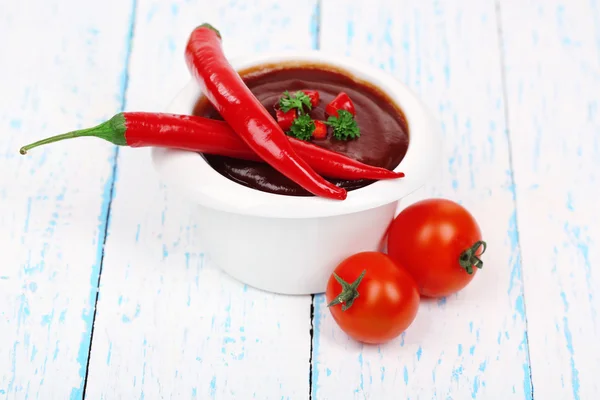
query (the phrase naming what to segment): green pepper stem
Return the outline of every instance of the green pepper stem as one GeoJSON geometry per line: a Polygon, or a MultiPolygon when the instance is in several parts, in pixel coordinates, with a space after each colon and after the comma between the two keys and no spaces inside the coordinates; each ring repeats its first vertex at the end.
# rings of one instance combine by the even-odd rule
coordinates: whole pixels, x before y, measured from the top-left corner
{"type": "Polygon", "coordinates": [[[465,269],[468,274],[472,274],[474,270],[473,267],[480,269],[483,267],[483,262],[476,254],[480,247],[482,247],[481,255],[486,251],[487,245],[485,241],[476,241],[471,247],[467,249],[462,252],[459,258],[459,263],[462,268],[465,269]]]}
{"type": "Polygon", "coordinates": [[[80,137],[97,137],[108,141],[116,145],[126,145],[125,130],[126,132],[125,119],[123,113],[118,113],[110,119],[94,127],[73,131],[43,139],[22,147],[20,150],[20,154],[25,155],[30,150],[39,146],[64,140],[80,137]]]}

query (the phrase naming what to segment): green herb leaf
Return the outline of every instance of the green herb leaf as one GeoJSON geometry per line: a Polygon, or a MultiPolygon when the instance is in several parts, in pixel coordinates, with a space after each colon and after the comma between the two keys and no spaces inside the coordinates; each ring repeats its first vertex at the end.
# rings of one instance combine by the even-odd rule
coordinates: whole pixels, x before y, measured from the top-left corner
{"type": "Polygon", "coordinates": [[[301,140],[310,140],[315,129],[315,123],[308,114],[303,114],[294,120],[290,129],[288,132],[289,135],[301,140]]]}
{"type": "Polygon", "coordinates": [[[304,114],[304,105],[310,110],[312,108],[312,104],[309,96],[307,96],[303,91],[298,91],[294,94],[290,95],[289,91],[285,91],[283,96],[280,100],[279,104],[282,111],[287,112],[294,108],[298,109],[299,114],[304,114]]]}
{"type": "Polygon", "coordinates": [[[353,116],[349,111],[343,110],[338,110],[338,117],[332,116],[329,117],[326,123],[333,127],[333,135],[336,139],[341,140],[345,140],[354,139],[360,137],[360,131],[356,121],[353,116]]]}

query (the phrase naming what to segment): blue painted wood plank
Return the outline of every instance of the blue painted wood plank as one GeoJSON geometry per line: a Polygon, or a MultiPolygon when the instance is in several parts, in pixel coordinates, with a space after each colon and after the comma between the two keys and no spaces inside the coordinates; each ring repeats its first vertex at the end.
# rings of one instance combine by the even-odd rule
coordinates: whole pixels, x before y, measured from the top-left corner
{"type": "Polygon", "coordinates": [[[385,398],[392,392],[399,398],[534,398],[530,373],[521,259],[516,219],[515,196],[506,126],[497,20],[494,1],[459,2],[415,1],[379,1],[376,6],[359,1],[323,1],[321,35],[321,47],[324,51],[348,55],[375,65],[393,74],[421,96],[439,119],[444,133],[444,167],[439,176],[420,193],[403,202],[402,207],[424,197],[446,197],[462,203],[475,215],[490,246],[484,257],[485,267],[465,290],[446,299],[423,302],[416,320],[410,328],[396,340],[381,346],[364,346],[348,338],[333,321],[322,296],[316,297],[314,322],[312,398],[385,398]]]}
{"type": "MultiPolygon", "coordinates": [[[[310,348],[310,296],[290,297],[264,293],[241,284],[223,274],[204,250],[199,227],[205,222],[195,216],[195,207],[159,181],[152,168],[148,149],[125,149],[120,150],[111,221],[109,228],[90,366],[90,378],[87,392],[90,398],[126,397],[131,398],[274,398],[307,399],[309,394],[308,383],[310,348]]],[[[127,104],[130,110],[162,110],[190,78],[184,59],[184,49],[191,30],[200,23],[209,22],[221,30],[224,47],[229,57],[285,49],[310,49],[314,42],[316,15],[315,2],[287,3],[265,0],[223,2],[200,1],[196,2],[140,0],[135,30],[127,104]]]]}
{"type": "Polygon", "coordinates": [[[2,58],[0,64],[3,91],[0,95],[0,123],[9,133],[0,145],[0,157],[3,173],[0,179],[0,231],[2,235],[0,246],[3,262],[0,284],[0,338],[5,345],[0,347],[0,393],[13,398],[82,398],[103,243],[113,175],[112,171],[115,155],[113,146],[92,140],[67,143],[34,150],[25,159],[17,153],[21,145],[60,132],[95,124],[119,110],[123,97],[122,78],[127,54],[129,9],[116,1],[93,5],[76,2],[24,1],[3,4],[0,27],[1,43],[2,58]]]}
{"type": "Polygon", "coordinates": [[[554,1],[499,2],[505,63],[509,131],[513,157],[521,243],[525,266],[523,278],[526,285],[532,369],[536,398],[590,399],[600,397],[600,385],[597,378],[600,369],[600,343],[597,339],[600,325],[597,315],[599,310],[600,276],[592,267],[599,260],[600,214],[595,200],[600,181],[600,119],[597,112],[600,87],[600,8],[596,0],[554,1]]]}

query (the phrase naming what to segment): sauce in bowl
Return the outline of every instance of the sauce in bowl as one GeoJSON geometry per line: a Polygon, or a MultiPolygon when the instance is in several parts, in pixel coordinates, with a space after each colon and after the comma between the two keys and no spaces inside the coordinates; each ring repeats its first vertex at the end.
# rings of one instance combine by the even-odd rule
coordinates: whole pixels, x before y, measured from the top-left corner
{"type": "MultiPolygon", "coordinates": [[[[384,94],[378,89],[341,72],[315,65],[285,67],[279,66],[268,66],[239,72],[245,84],[275,119],[275,107],[286,90],[293,93],[299,90],[317,90],[320,95],[320,103],[308,112],[312,119],[326,121],[328,117],[325,112],[326,105],[342,91],[348,94],[356,109],[356,121],[360,129],[360,137],[352,140],[338,140],[333,138],[330,127],[327,138],[310,141],[315,145],[337,152],[364,163],[392,170],[397,167],[404,157],[408,148],[409,138],[406,120],[401,110],[384,94]]],[[[203,154],[209,165],[222,175],[238,183],[257,190],[283,195],[310,196],[313,195],[267,164],[213,155],[203,154]]],[[[209,102],[204,99],[196,104],[193,114],[199,116],[222,120],[221,116],[209,102]]],[[[362,188],[374,182],[370,180],[345,180],[326,178],[331,182],[350,191],[362,188]]]]}

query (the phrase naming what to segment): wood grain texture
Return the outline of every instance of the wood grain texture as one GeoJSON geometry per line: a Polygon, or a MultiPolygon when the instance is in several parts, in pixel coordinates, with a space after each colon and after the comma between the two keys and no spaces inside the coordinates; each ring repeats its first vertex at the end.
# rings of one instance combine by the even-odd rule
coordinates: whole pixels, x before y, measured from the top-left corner
{"type": "Polygon", "coordinates": [[[359,1],[323,1],[321,13],[321,47],[323,51],[350,55],[378,66],[391,73],[418,93],[440,119],[444,134],[444,166],[438,178],[412,199],[440,196],[458,201],[466,206],[479,221],[489,247],[484,257],[485,265],[469,287],[458,294],[439,301],[424,301],[413,325],[399,338],[383,346],[364,346],[348,338],[333,321],[322,296],[316,297],[312,385],[312,397],[318,399],[383,398],[438,399],[532,399],[520,254],[516,224],[514,193],[505,125],[501,64],[494,1],[445,2],[416,0],[408,1],[380,1],[378,7],[359,1]]]}
{"type": "Polygon", "coordinates": [[[0,1],[0,172],[0,399],[76,399],[87,398],[309,399],[396,399],[530,399],[535,398],[592,399],[600,397],[599,307],[600,275],[592,267],[600,262],[600,212],[595,204],[600,172],[600,5],[597,0],[456,1],[420,0],[312,0],[293,4],[274,0],[207,1],[111,0],[101,3],[58,0],[0,1]],[[388,70],[418,93],[439,118],[445,135],[445,164],[436,180],[406,201],[403,206],[424,197],[443,196],[464,203],[479,220],[489,245],[483,270],[465,291],[440,301],[424,301],[416,322],[403,336],[384,346],[363,346],[348,338],[334,323],[321,296],[315,298],[314,320],[310,321],[310,297],[273,296],[242,285],[217,270],[197,238],[193,207],[164,187],[152,169],[147,149],[120,149],[96,139],[80,139],[37,149],[25,158],[18,155],[19,146],[42,137],[99,123],[121,109],[161,111],[189,79],[182,52],[192,27],[210,21],[222,31],[227,54],[319,46],[326,52],[350,55],[388,70]],[[96,294],[102,266],[97,311],[93,328],[96,294]]]}
{"type": "Polygon", "coordinates": [[[123,96],[123,75],[127,53],[131,9],[129,1],[113,0],[99,3],[70,1],[21,1],[2,2],[0,9],[0,127],[3,138],[0,143],[0,298],[0,398],[17,399],[31,398],[50,399],[81,398],[86,370],[93,313],[112,178],[112,168],[115,153],[112,145],[91,139],[37,149],[25,158],[18,154],[20,146],[43,137],[99,123],[121,107],[123,96]]]}
{"type": "Polygon", "coordinates": [[[599,105],[600,83],[600,4],[596,1],[534,1],[502,2],[500,9],[503,33],[508,101],[508,117],[517,192],[518,218],[523,256],[533,375],[536,398],[587,399],[600,398],[600,318],[600,273],[594,267],[600,263],[600,210],[597,204],[597,196],[600,192],[600,122],[599,105]]]}
{"type": "MultiPolygon", "coordinates": [[[[148,149],[123,149],[119,152],[118,169],[94,332],[87,393],[88,398],[124,398],[305,399],[309,396],[310,319],[310,296],[286,297],[261,292],[238,283],[219,271],[204,252],[195,230],[202,221],[193,220],[193,207],[162,186],[152,168],[148,149]]],[[[293,47],[307,49],[313,46],[314,2],[296,4],[262,0],[216,4],[212,1],[178,2],[139,0],[133,42],[127,110],[162,110],[190,78],[182,56],[191,29],[203,22],[209,22],[221,30],[228,55],[293,47]]]]}

